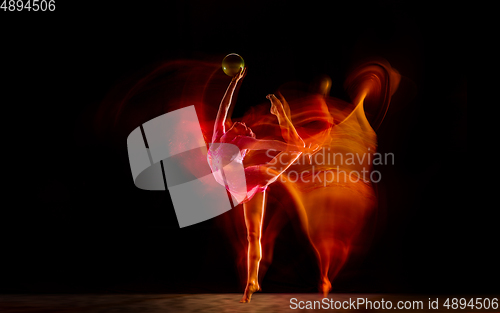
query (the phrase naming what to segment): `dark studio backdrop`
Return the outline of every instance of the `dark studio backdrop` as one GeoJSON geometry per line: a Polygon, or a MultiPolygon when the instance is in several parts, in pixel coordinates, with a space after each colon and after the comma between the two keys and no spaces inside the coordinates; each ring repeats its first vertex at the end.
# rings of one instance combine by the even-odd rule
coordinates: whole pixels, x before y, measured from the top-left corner
{"type": "MultiPolygon", "coordinates": [[[[327,74],[333,79],[332,96],[348,100],[342,86],[350,67],[360,60],[373,56],[385,58],[403,77],[386,119],[379,130],[379,151],[395,153],[395,165],[378,167],[383,176],[380,187],[383,221],[365,258],[354,266],[348,264],[333,284],[333,292],[485,293],[498,293],[498,270],[491,250],[475,248],[478,239],[493,246],[496,237],[480,238],[476,233],[481,226],[469,224],[467,159],[467,80],[460,31],[461,17],[445,8],[415,2],[375,1],[363,3],[340,2],[236,1],[216,2],[171,1],[161,4],[145,2],[124,3],[118,1],[89,3],[56,1],[56,12],[0,12],[3,74],[2,95],[4,129],[4,203],[1,210],[1,242],[0,293],[151,292],[242,292],[228,241],[212,220],[180,230],[167,192],[150,192],[136,189],[131,178],[125,141],[115,142],[95,132],[95,115],[104,98],[116,85],[139,78],[164,62],[181,58],[211,60],[236,52],[244,57],[249,69],[240,91],[234,115],[239,116],[285,82],[295,80],[310,82],[316,75],[327,74]]],[[[262,287],[269,292],[316,292],[316,274],[313,260],[303,257],[285,277],[271,265],[262,287]]],[[[298,252],[289,238],[293,231],[285,227],[275,250],[276,264],[283,264],[298,252]]]]}

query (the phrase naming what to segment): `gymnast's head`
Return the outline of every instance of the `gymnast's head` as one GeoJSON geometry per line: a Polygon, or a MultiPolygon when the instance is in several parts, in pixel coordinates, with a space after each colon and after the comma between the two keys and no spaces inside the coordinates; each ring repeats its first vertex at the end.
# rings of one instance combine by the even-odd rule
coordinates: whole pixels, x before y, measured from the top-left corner
{"type": "Polygon", "coordinates": [[[225,133],[221,138],[220,141],[223,143],[230,143],[238,136],[245,136],[254,138],[256,137],[252,130],[243,123],[241,122],[235,122],[225,133]]]}

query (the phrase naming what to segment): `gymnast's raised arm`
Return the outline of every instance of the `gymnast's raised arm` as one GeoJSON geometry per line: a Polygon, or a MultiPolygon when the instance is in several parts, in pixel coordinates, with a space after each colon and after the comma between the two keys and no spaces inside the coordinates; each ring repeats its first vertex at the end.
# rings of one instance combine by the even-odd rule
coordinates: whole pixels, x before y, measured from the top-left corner
{"type": "Polygon", "coordinates": [[[219,107],[218,113],[215,121],[213,134],[212,141],[214,143],[219,141],[221,136],[226,132],[225,124],[226,120],[229,109],[233,101],[233,94],[236,88],[238,82],[245,77],[247,69],[245,68],[239,71],[232,79],[226,91],[219,107]]]}

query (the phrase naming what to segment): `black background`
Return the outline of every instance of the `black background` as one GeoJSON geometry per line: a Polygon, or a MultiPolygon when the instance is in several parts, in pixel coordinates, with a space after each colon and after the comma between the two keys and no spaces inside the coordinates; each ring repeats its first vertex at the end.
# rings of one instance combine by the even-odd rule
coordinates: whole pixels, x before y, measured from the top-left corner
{"type": "MultiPolygon", "coordinates": [[[[371,56],[384,57],[402,74],[403,78],[386,120],[378,132],[380,151],[395,153],[395,165],[378,168],[384,176],[381,185],[384,222],[366,258],[354,267],[348,265],[333,285],[336,292],[498,293],[498,271],[492,252],[497,237],[478,236],[481,225],[471,224],[470,217],[479,213],[469,202],[470,174],[467,168],[467,83],[460,29],[464,22],[461,16],[448,7],[437,7],[415,2],[404,4],[392,1],[351,2],[225,1],[170,1],[161,5],[150,2],[56,2],[56,12],[0,12],[2,79],[4,182],[2,190],[0,292],[15,293],[115,292],[242,292],[228,243],[212,220],[179,230],[168,193],[142,191],[134,187],[130,174],[125,141],[117,142],[97,133],[94,128],[96,112],[107,93],[120,82],[140,77],[164,62],[181,58],[213,60],[235,51],[245,58],[250,71],[239,94],[239,115],[286,81],[297,80],[308,82],[317,74],[329,74],[333,81],[332,96],[346,98],[342,86],[348,70],[355,62],[371,56]]],[[[305,259],[286,279],[270,271],[263,283],[264,291],[289,292],[315,291],[314,264],[305,259]]],[[[276,251],[277,262],[294,256],[293,243],[276,251]]]]}

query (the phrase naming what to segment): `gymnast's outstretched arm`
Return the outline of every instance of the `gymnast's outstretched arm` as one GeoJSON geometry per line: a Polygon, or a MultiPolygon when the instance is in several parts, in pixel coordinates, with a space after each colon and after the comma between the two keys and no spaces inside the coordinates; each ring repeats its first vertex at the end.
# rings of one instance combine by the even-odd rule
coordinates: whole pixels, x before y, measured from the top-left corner
{"type": "Polygon", "coordinates": [[[224,134],[226,130],[225,125],[226,120],[229,109],[233,101],[233,95],[236,88],[238,82],[243,79],[246,74],[246,66],[244,69],[239,71],[232,79],[226,91],[220,104],[217,116],[215,121],[213,134],[212,141],[214,143],[219,141],[220,137],[224,134]]]}
{"type": "Polygon", "coordinates": [[[246,149],[251,150],[266,150],[287,151],[291,151],[304,152],[305,148],[301,146],[296,145],[277,140],[273,140],[257,139],[252,137],[246,136],[237,136],[234,142],[234,144],[240,148],[240,150],[246,149]]]}

